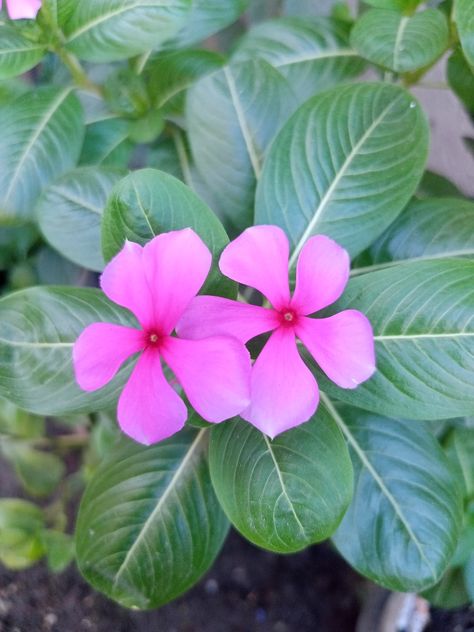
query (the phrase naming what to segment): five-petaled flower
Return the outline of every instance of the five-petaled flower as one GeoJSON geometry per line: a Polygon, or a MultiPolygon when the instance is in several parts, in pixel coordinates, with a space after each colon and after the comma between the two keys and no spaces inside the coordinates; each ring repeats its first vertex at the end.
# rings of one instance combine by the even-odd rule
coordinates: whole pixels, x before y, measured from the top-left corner
{"type": "Polygon", "coordinates": [[[101,277],[101,289],[114,302],[130,310],[138,321],[140,328],[127,327],[116,324],[98,323],[90,324],[81,334],[73,347],[73,361],[77,383],[83,390],[93,391],[102,387],[111,380],[126,359],[140,351],[140,356],[119,398],[117,416],[122,430],[137,441],[150,444],[168,437],[182,428],[187,418],[187,409],[181,398],[165,379],[161,363],[163,359],[173,372],[191,404],[202,417],[211,422],[219,422],[239,414],[249,404],[250,358],[245,346],[234,337],[211,334],[198,340],[188,340],[171,335],[178,321],[205,281],[212,262],[211,253],[195,232],[188,228],[158,235],[143,247],[127,240],[122,250],[107,265],[101,277]]]}
{"type": "MultiPolygon", "coordinates": [[[[9,15],[11,19],[34,19],[41,7],[41,0],[6,0],[6,4],[9,15]]],[[[0,10],[2,7],[2,0],[0,0],[0,10]]]]}
{"type": "Polygon", "coordinates": [[[375,369],[374,344],[372,328],[367,318],[357,310],[346,310],[326,318],[310,318],[309,316],[335,302],[341,295],[348,280],[350,264],[348,253],[330,238],[320,235],[310,238],[302,248],[297,262],[295,290],[291,298],[288,279],[289,243],[285,234],[279,227],[262,225],[249,228],[225,248],[220,260],[221,272],[234,280],[258,290],[269,300],[273,309],[238,302],[218,297],[202,296],[196,297],[177,325],[178,334],[196,339],[212,334],[232,334],[244,343],[260,334],[273,331],[253,366],[251,381],[251,405],[240,415],[270,437],[307,421],[314,413],[319,403],[319,392],[316,380],[300,356],[297,348],[296,339],[301,341],[328,377],[340,387],[352,389],[370,377],[375,369]]]}

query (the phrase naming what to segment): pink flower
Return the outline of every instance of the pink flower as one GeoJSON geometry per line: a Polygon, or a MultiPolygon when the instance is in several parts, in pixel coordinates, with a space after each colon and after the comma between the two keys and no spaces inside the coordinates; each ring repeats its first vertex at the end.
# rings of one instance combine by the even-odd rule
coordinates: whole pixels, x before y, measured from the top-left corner
{"type": "MultiPolygon", "coordinates": [[[[41,0],[6,0],[7,9],[11,19],[27,19],[29,18],[34,19],[41,7],[41,0]]],[[[2,7],[2,0],[0,0],[0,10],[2,7]]]]}
{"type": "Polygon", "coordinates": [[[158,235],[143,247],[127,241],[121,251],[107,265],[101,277],[101,287],[110,300],[132,311],[139,323],[140,329],[106,323],[95,323],[86,328],[75,343],[73,351],[73,361],[77,383],[83,390],[92,391],[101,388],[112,379],[125,360],[134,354],[142,352],[119,398],[117,415],[120,426],[124,432],[140,443],[151,444],[172,435],[183,427],[187,417],[187,410],[183,401],[164,377],[162,359],[170,367],[194,408],[202,417],[211,422],[219,422],[239,414],[249,403],[250,357],[242,342],[228,336],[214,335],[198,340],[187,340],[171,336],[177,322],[202,286],[208,274],[212,260],[211,253],[193,230],[186,229],[158,235]]]}
{"type": "Polygon", "coordinates": [[[357,310],[347,310],[327,318],[311,318],[307,316],[330,305],[340,297],[348,280],[350,264],[348,253],[330,238],[320,235],[310,238],[303,247],[297,262],[295,291],[291,298],[288,279],[289,245],[286,235],[280,228],[273,226],[256,226],[246,230],[225,249],[220,260],[220,271],[232,279],[257,289],[270,301],[273,309],[241,303],[218,297],[202,296],[195,298],[177,326],[178,334],[198,339],[212,332],[220,334],[231,333],[244,343],[263,332],[273,332],[253,365],[251,381],[251,405],[240,415],[272,438],[282,432],[306,421],[314,414],[319,402],[319,393],[316,380],[299,355],[296,343],[298,337],[328,377],[340,387],[352,389],[370,377],[375,369],[374,344],[372,328],[367,318],[357,310]]]}

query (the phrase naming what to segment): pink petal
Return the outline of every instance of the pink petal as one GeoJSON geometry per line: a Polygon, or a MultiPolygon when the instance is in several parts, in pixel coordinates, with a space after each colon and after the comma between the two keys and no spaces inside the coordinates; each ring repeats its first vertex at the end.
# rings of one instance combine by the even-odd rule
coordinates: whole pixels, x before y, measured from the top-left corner
{"type": "Polygon", "coordinates": [[[212,256],[208,248],[197,234],[192,229],[188,228],[182,230],[164,233],[156,237],[145,246],[143,255],[149,285],[155,299],[154,307],[156,321],[164,335],[170,334],[184,311],[203,285],[209,272],[212,261],[212,256]]]}
{"type": "Polygon", "coordinates": [[[289,245],[288,240],[283,230],[275,226],[260,225],[248,228],[225,248],[220,259],[220,268],[223,274],[238,282],[256,289],[266,296],[276,310],[287,306],[289,301],[288,264],[289,254],[289,245]]]}
{"type": "Polygon", "coordinates": [[[297,263],[295,291],[291,303],[292,307],[301,314],[311,314],[333,303],[341,296],[348,281],[350,266],[350,260],[348,252],[331,239],[323,235],[316,235],[307,241],[301,251],[297,263]]]}
{"type": "MultiPolygon", "coordinates": [[[[41,7],[41,0],[7,0],[8,13],[11,19],[20,19],[35,18],[37,13],[41,7]]],[[[0,7],[1,9],[1,2],[0,7]]]]}
{"type": "Polygon", "coordinates": [[[258,335],[276,328],[279,324],[275,311],[261,307],[239,302],[224,298],[212,296],[197,296],[186,310],[178,323],[176,330],[181,338],[196,339],[209,337],[215,335],[229,335],[236,338],[244,343],[258,335]]]}
{"type": "Polygon", "coordinates": [[[141,355],[119,399],[117,412],[119,425],[123,431],[137,442],[148,445],[158,442],[176,433],[183,427],[187,417],[187,410],[183,401],[166,380],[161,366],[160,353],[156,350],[147,349],[141,355]]]}
{"type": "Polygon", "coordinates": [[[250,355],[244,346],[234,338],[219,336],[198,340],[187,340],[176,338],[166,338],[162,348],[163,357],[174,373],[184,390],[191,404],[202,417],[211,422],[219,422],[237,415],[249,404],[250,366],[250,355]]]}
{"type": "Polygon", "coordinates": [[[139,330],[108,323],[95,323],[86,327],[74,344],[73,351],[73,364],[77,383],[84,391],[94,391],[104,386],[113,378],[123,363],[128,357],[144,348],[143,332],[139,330]]]}
{"type": "Polygon", "coordinates": [[[122,249],[106,266],[100,280],[101,288],[110,300],[130,310],[137,318],[143,328],[148,329],[154,325],[154,314],[152,288],[148,285],[144,261],[144,249],[139,245],[127,240],[122,249]]]}
{"type": "Polygon", "coordinates": [[[302,341],[321,368],[332,381],[342,388],[353,389],[372,376],[375,370],[375,358],[373,333],[371,325],[367,318],[360,312],[355,310],[346,310],[328,318],[321,319],[301,318],[296,328],[296,334],[302,341]]]}
{"type": "Polygon", "coordinates": [[[271,336],[254,364],[251,380],[251,405],[240,415],[271,438],[308,420],[315,413],[319,400],[319,393],[317,384],[315,379],[299,355],[294,334],[291,329],[279,328],[271,336]]]}

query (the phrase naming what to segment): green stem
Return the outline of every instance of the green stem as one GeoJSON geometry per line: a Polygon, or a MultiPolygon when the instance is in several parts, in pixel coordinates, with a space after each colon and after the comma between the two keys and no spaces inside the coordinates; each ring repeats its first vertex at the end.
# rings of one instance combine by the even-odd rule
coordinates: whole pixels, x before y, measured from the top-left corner
{"type": "Polygon", "coordinates": [[[102,96],[101,88],[90,80],[77,58],[62,47],[58,47],[54,52],[55,52],[70,72],[73,79],[77,86],[95,94],[102,96]]]}

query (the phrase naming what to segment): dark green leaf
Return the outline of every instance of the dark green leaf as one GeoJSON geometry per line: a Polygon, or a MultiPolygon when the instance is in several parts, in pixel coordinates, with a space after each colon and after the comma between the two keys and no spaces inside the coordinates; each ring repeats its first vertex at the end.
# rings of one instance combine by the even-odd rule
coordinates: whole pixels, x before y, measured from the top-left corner
{"type": "Polygon", "coordinates": [[[453,18],[456,24],[464,54],[469,64],[474,67],[474,5],[471,0],[455,0],[453,18]]]}
{"type": "Polygon", "coordinates": [[[30,218],[37,198],[43,188],[56,178],[74,167],[79,156],[84,130],[81,106],[74,94],[69,89],[47,88],[36,88],[36,89],[0,107],[0,180],[0,221],[30,218]]]}
{"type": "Polygon", "coordinates": [[[427,155],[428,129],[423,112],[412,96],[398,86],[379,83],[361,84],[329,90],[311,99],[298,110],[284,127],[270,149],[257,190],[256,205],[256,224],[278,224],[288,233],[293,250],[291,262],[292,267],[303,245],[310,236],[319,233],[327,234],[339,242],[354,256],[370,244],[399,214],[415,191],[422,174],[427,155]]]}
{"type": "Polygon", "coordinates": [[[448,23],[443,13],[435,9],[430,9],[417,13],[410,17],[391,10],[377,9],[372,9],[358,19],[351,33],[351,43],[361,56],[373,63],[398,73],[404,73],[417,70],[433,63],[444,51],[448,47],[449,35],[448,23]]]}
{"type": "Polygon", "coordinates": [[[101,250],[101,236],[100,232],[102,215],[107,199],[115,183],[119,181],[122,173],[114,169],[103,167],[83,167],[75,170],[67,174],[46,190],[39,202],[36,211],[40,227],[44,236],[51,245],[66,258],[89,269],[101,271],[105,265],[101,250]]]}
{"type": "Polygon", "coordinates": [[[364,575],[390,589],[404,592],[421,590],[437,582],[444,572],[455,549],[462,521],[462,498],[459,478],[453,470],[439,445],[425,424],[390,419],[369,414],[359,410],[344,407],[338,411],[323,394],[333,416],[348,440],[355,472],[355,491],[353,500],[334,538],[337,548],[349,563],[364,575]]]}
{"type": "MultiPolygon", "coordinates": [[[[114,256],[122,247],[126,239],[143,244],[162,232],[181,229],[189,227],[196,231],[211,250],[215,263],[228,241],[227,235],[219,221],[209,208],[185,185],[175,178],[163,172],[151,169],[144,169],[131,174],[119,182],[114,188],[104,212],[102,228],[102,242],[104,255],[107,261],[114,256]]],[[[204,291],[233,295],[235,284],[220,275],[215,265],[206,283],[204,291]]]]}
{"type": "Polygon", "coordinates": [[[351,78],[360,73],[363,67],[363,63],[349,44],[349,25],[339,21],[322,18],[309,19],[286,17],[256,25],[243,39],[234,56],[234,60],[263,59],[279,70],[288,82],[301,102],[321,91],[351,78]]]}
{"type": "MultiPolygon", "coordinates": [[[[474,434],[473,429],[456,425],[450,432],[446,441],[446,450],[450,459],[458,468],[464,483],[464,495],[467,500],[474,499],[474,434]]],[[[471,528],[474,538],[474,517],[473,515],[471,528]]]]}
{"type": "Polygon", "coordinates": [[[439,197],[459,197],[464,199],[464,195],[459,190],[452,182],[445,177],[437,173],[427,170],[423,176],[415,196],[422,199],[426,198],[439,197]]]}
{"type": "Polygon", "coordinates": [[[44,54],[45,50],[43,46],[27,39],[15,29],[7,25],[0,26],[0,80],[16,76],[32,68],[40,61],[44,54]]]}
{"type": "Polygon", "coordinates": [[[128,139],[129,135],[130,122],[123,119],[114,117],[109,119],[97,121],[88,125],[87,124],[82,152],[79,161],[80,165],[98,165],[111,166],[121,168],[127,167],[133,147],[128,139]]]}
{"type": "Polygon", "coordinates": [[[228,530],[228,523],[219,505],[210,480],[207,459],[208,431],[185,429],[164,442],[149,448],[124,440],[97,472],[86,490],[79,512],[76,535],[77,558],[81,572],[94,587],[125,606],[142,609],[155,608],[171,600],[191,587],[207,571],[220,549],[228,530]]]}
{"type": "Polygon", "coordinates": [[[422,596],[430,602],[434,607],[446,609],[458,608],[469,603],[471,599],[466,589],[466,585],[464,577],[464,573],[462,568],[457,567],[455,568],[449,568],[439,582],[434,586],[423,592],[422,596]]]}
{"type": "Polygon", "coordinates": [[[294,98],[286,81],[279,72],[264,61],[250,61],[230,65],[200,80],[189,90],[187,105],[187,124],[192,152],[196,165],[217,203],[219,212],[232,227],[240,230],[251,224],[256,183],[261,174],[263,158],[267,148],[280,128],[294,108],[294,98]]]}
{"type": "Polygon", "coordinates": [[[309,422],[280,435],[272,441],[245,421],[235,420],[216,427],[211,431],[210,465],[213,484],[220,502],[231,522],[250,541],[264,548],[281,553],[295,552],[329,537],[338,525],[351,499],[353,480],[350,460],[344,440],[338,428],[325,409],[321,406],[316,416],[309,422]]]}
{"type": "Polygon", "coordinates": [[[94,322],[102,321],[133,326],[137,325],[130,313],[109,302],[101,292],[93,289],[39,287],[25,290],[11,294],[0,300],[0,394],[22,408],[40,414],[63,415],[94,411],[114,406],[118,395],[130,371],[126,368],[122,369],[110,385],[93,393],[85,393],[76,385],[72,368],[72,348],[74,342],[85,327],[94,322]]]}
{"type": "Polygon", "coordinates": [[[447,70],[447,76],[449,84],[458,97],[469,112],[474,116],[474,70],[468,64],[461,49],[457,48],[448,59],[447,70]]]}

